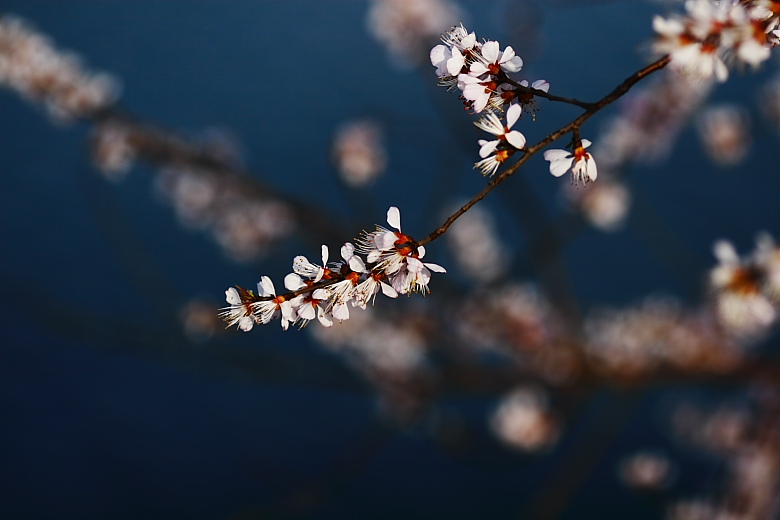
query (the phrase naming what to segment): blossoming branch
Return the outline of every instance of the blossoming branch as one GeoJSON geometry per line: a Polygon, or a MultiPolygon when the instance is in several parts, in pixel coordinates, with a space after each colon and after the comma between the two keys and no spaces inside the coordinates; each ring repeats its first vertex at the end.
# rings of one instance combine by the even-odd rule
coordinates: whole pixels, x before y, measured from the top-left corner
{"type": "Polygon", "coordinates": [[[395,232],[379,227],[373,232],[364,232],[357,246],[347,242],[341,249],[341,260],[328,265],[328,247],[322,245],[322,265],[312,264],[303,256],[295,257],[292,273],[285,278],[284,285],[289,292],[278,295],[270,278],[263,276],[257,287],[257,293],[237,287],[226,290],[227,307],[219,314],[227,323],[247,332],[256,324],[280,318],[283,329],[297,323],[303,326],[316,317],[323,326],[330,327],[335,319],[341,321],[349,318],[349,306],[364,308],[380,290],[389,297],[416,292],[427,293],[431,272],[445,272],[440,265],[421,262],[426,244],[444,234],[454,222],[537,153],[558,139],[571,134],[568,149],[548,149],[543,154],[552,175],[559,177],[570,171],[573,184],[595,181],[599,177],[595,158],[586,150],[593,142],[580,137],[581,126],[592,116],[627,93],[636,83],[668,65],[694,80],[717,79],[723,82],[728,76],[726,62],[738,62],[756,67],[768,58],[771,50],[780,40],[780,0],[745,0],[722,2],[710,0],[688,0],[685,4],[687,15],[653,19],[653,26],[658,36],[653,48],[661,57],[627,78],[611,92],[596,102],[587,102],[550,93],[550,84],[545,80],[519,80],[511,76],[521,71],[524,63],[510,45],[502,49],[498,41],[480,39],[461,24],[441,35],[442,44],[432,47],[429,57],[441,85],[451,91],[457,89],[466,109],[482,116],[474,125],[493,136],[491,140],[478,140],[480,160],[475,165],[485,176],[493,178],[484,189],[450,216],[444,224],[418,242],[401,232],[399,209],[391,206],[386,219],[395,232]],[[523,133],[513,128],[525,113],[537,112],[536,97],[573,105],[585,110],[581,115],[530,147],[523,133]],[[497,176],[498,169],[517,153],[521,158],[497,176]]]}

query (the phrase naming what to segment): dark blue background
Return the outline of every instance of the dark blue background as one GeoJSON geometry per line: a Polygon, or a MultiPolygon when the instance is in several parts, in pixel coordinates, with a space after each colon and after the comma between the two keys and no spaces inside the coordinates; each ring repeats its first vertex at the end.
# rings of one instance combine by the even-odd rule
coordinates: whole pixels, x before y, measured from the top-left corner
{"type": "MultiPolygon", "coordinates": [[[[679,392],[710,395],[710,389],[662,388],[625,394],[605,389],[589,397],[555,450],[543,456],[520,456],[502,448],[487,433],[486,418],[495,401],[487,396],[448,395],[439,405],[467,425],[471,441],[455,449],[436,441],[423,425],[401,429],[378,421],[373,393],[358,375],[312,343],[306,331],[281,333],[275,325],[192,344],[182,334],[176,313],[187,300],[200,297],[220,306],[227,285],[251,286],[265,273],[280,282],[296,253],[316,257],[317,245],[294,241],[255,265],[236,265],[204,234],[183,229],[150,187],[151,168],[137,165],[120,185],[106,183],[88,161],[88,125],[54,126],[41,109],[4,90],[0,92],[0,225],[2,229],[0,330],[0,515],[4,518],[395,518],[400,517],[515,518],[536,508],[538,499],[567,482],[571,462],[592,456],[597,463],[574,486],[572,501],[561,506],[565,518],[657,518],[668,498],[713,492],[719,469],[713,461],[674,445],[664,428],[663,403],[679,392]],[[614,468],[623,455],[644,447],[666,448],[682,461],[677,487],[659,497],[639,495],[620,486],[614,468]],[[625,409],[622,426],[593,453],[581,453],[620,406],[625,409]]],[[[282,191],[329,210],[323,217],[353,218],[365,228],[381,222],[389,204],[401,206],[405,229],[420,237],[439,224],[440,213],[424,206],[445,170],[452,199],[471,196],[485,181],[471,168],[478,148],[464,149],[454,136],[473,131],[455,96],[435,87],[433,69],[398,71],[364,29],[367,4],[360,1],[138,2],[5,0],[0,9],[26,18],[63,48],[80,53],[91,68],[113,72],[123,81],[122,104],[142,116],[195,136],[206,127],[227,128],[240,138],[248,168],[282,191]],[[385,124],[390,160],[388,172],[371,190],[376,206],[366,222],[335,182],[327,158],[332,133],[346,118],[373,116],[385,124]]],[[[631,226],[615,235],[586,230],[566,251],[576,293],[587,306],[633,303],[648,293],[671,293],[695,302],[700,294],[713,240],[731,237],[744,252],[760,229],[780,235],[780,215],[777,210],[778,134],[768,131],[754,89],[777,71],[776,61],[758,73],[737,75],[715,91],[714,100],[743,103],[754,115],[754,152],[737,168],[724,169],[709,163],[689,128],[665,164],[635,167],[630,182],[661,236],[674,229],[698,270],[682,271],[650,235],[631,226]]],[[[541,37],[512,42],[510,2],[463,2],[470,30],[524,49],[526,77],[548,79],[557,93],[595,100],[644,63],[656,4],[632,2],[524,2],[541,37]]],[[[539,157],[522,173],[551,212],[561,212],[557,181],[539,157]]],[[[524,130],[532,142],[577,114],[569,107],[544,104],[537,124],[524,130]]],[[[494,194],[485,202],[501,219],[508,216],[507,202],[494,194]]],[[[436,262],[449,265],[443,243],[428,248],[436,262]]],[[[603,116],[588,124],[582,135],[594,138],[603,116]]],[[[505,237],[523,239],[509,225],[505,237]]]]}

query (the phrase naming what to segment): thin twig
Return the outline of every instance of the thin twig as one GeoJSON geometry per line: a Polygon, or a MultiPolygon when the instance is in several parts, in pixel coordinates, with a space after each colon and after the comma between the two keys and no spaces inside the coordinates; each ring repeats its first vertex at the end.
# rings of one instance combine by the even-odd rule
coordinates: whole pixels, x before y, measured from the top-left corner
{"type": "Polygon", "coordinates": [[[543,148],[582,125],[587,120],[602,109],[627,93],[635,84],[651,74],[665,67],[670,62],[670,57],[666,55],[633,74],[604,97],[590,106],[585,112],[575,119],[530,147],[525,148],[523,156],[509,168],[491,180],[486,187],[448,218],[443,225],[418,242],[421,246],[436,239],[446,232],[456,220],[478,202],[485,198],[492,190],[520,169],[529,159],[543,148]]]}

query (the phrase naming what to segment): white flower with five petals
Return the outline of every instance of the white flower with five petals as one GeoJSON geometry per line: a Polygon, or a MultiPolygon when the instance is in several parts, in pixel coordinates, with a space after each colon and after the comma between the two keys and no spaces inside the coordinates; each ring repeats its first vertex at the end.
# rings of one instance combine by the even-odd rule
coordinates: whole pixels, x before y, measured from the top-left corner
{"type": "Polygon", "coordinates": [[[595,181],[597,177],[597,169],[595,161],[590,154],[584,150],[591,145],[591,141],[584,139],[575,146],[574,153],[561,149],[556,149],[544,151],[544,159],[550,162],[550,173],[558,178],[571,169],[572,175],[572,179],[574,183],[581,182],[586,183],[590,181],[595,181]]]}
{"type": "MultiPolygon", "coordinates": [[[[227,303],[231,306],[220,309],[219,317],[228,322],[228,326],[237,325],[242,331],[246,332],[252,329],[255,323],[259,321],[253,313],[252,304],[251,300],[242,298],[239,292],[236,288],[232,287],[225,291],[227,303]]],[[[245,293],[243,289],[240,290],[245,293]]]]}
{"type": "Polygon", "coordinates": [[[498,138],[492,141],[482,140],[478,140],[481,147],[479,153],[480,157],[484,158],[493,153],[499,145],[503,142],[507,143],[519,150],[525,146],[526,142],[525,136],[520,132],[516,130],[510,130],[520,117],[522,109],[519,105],[514,104],[506,111],[507,123],[505,127],[502,122],[496,114],[490,112],[474,123],[477,127],[496,136],[498,138]]]}
{"type": "Polygon", "coordinates": [[[272,280],[267,276],[263,276],[258,286],[259,296],[270,299],[256,302],[252,304],[253,310],[258,314],[262,323],[268,323],[281,313],[281,324],[283,329],[287,330],[288,326],[296,320],[295,312],[292,300],[287,300],[283,295],[277,296],[272,280]]]}
{"type": "Polygon", "coordinates": [[[478,56],[479,60],[471,64],[469,74],[475,76],[479,76],[485,74],[498,75],[502,70],[506,73],[512,73],[517,72],[522,69],[523,61],[519,56],[516,56],[514,51],[510,45],[502,52],[497,41],[488,41],[482,45],[481,54],[478,56]]]}

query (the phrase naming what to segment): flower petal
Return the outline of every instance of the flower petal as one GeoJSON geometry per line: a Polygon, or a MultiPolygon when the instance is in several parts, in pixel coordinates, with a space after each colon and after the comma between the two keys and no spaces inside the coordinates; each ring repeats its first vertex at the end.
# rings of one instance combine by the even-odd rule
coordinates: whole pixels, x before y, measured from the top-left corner
{"type": "MultiPolygon", "coordinates": [[[[517,131],[512,131],[505,135],[507,141],[514,147],[518,149],[522,149],[526,144],[526,140],[524,136],[521,132],[517,131]]],[[[518,107],[520,105],[512,105],[518,107]]]]}
{"type": "Polygon", "coordinates": [[[499,57],[499,43],[496,41],[489,41],[482,45],[482,56],[486,59],[488,63],[496,63],[499,57]]]}
{"type": "Polygon", "coordinates": [[[545,160],[550,161],[556,161],[568,158],[572,155],[567,150],[559,149],[552,149],[544,152],[543,156],[545,160]]]}
{"type": "Polygon", "coordinates": [[[401,231],[400,211],[397,207],[393,206],[388,209],[387,215],[387,221],[390,226],[400,231],[401,231]]]}
{"type": "Polygon", "coordinates": [[[289,273],[284,279],[284,284],[286,288],[291,291],[295,291],[301,288],[305,287],[305,284],[302,280],[300,276],[294,273],[289,273]]]}
{"type": "Polygon", "coordinates": [[[398,296],[398,292],[391,286],[383,282],[380,282],[381,289],[384,295],[389,296],[387,297],[395,298],[398,296]]]}
{"type": "Polygon", "coordinates": [[[240,305],[242,302],[238,292],[236,288],[231,287],[225,291],[227,304],[235,305],[240,305]]]}
{"type": "Polygon", "coordinates": [[[349,259],[348,263],[351,270],[358,273],[363,273],[367,271],[364,263],[362,259],[358,256],[353,256],[349,259]]]}
{"type": "Polygon", "coordinates": [[[495,150],[499,143],[499,140],[488,141],[484,140],[480,140],[479,143],[481,146],[479,153],[480,157],[484,158],[492,154],[495,150]]]}
{"type": "Polygon", "coordinates": [[[591,181],[595,181],[597,178],[597,167],[595,161],[592,157],[591,158],[587,160],[587,164],[586,169],[587,169],[587,173],[591,181]]]}
{"type": "Polygon", "coordinates": [[[573,157],[566,159],[561,159],[550,162],[550,171],[553,176],[559,177],[566,173],[570,169],[573,159],[573,157]]]}
{"type": "Polygon", "coordinates": [[[441,266],[437,264],[431,263],[424,263],[425,268],[426,267],[430,270],[436,272],[442,273],[446,273],[446,269],[441,266]]]}
{"type": "Polygon", "coordinates": [[[326,313],[320,308],[318,308],[318,316],[317,316],[320,323],[325,327],[330,327],[333,325],[333,321],[330,316],[326,313]]]}
{"type": "Polygon", "coordinates": [[[522,112],[522,108],[518,104],[514,104],[509,107],[506,113],[507,121],[507,128],[511,128],[517,121],[519,119],[522,112]]]}
{"type": "Polygon", "coordinates": [[[261,280],[258,284],[258,292],[263,293],[259,295],[265,297],[271,296],[275,296],[276,294],[274,285],[270,277],[266,276],[262,276],[261,280]]]}
{"type": "Polygon", "coordinates": [[[430,50],[429,57],[432,65],[438,67],[440,63],[441,63],[451,56],[448,56],[449,52],[449,48],[444,45],[437,45],[430,50]]]}
{"type": "Polygon", "coordinates": [[[254,319],[250,316],[245,316],[238,320],[238,328],[245,332],[249,331],[253,328],[254,324],[254,319]]]}

